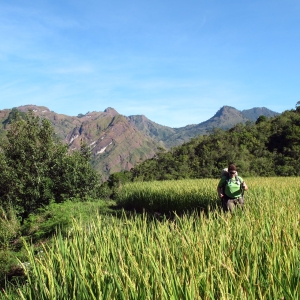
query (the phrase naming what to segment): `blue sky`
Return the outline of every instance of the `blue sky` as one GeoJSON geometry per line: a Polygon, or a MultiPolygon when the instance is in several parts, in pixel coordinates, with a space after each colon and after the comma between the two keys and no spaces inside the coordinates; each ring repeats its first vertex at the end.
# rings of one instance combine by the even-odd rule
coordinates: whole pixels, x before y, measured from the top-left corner
{"type": "Polygon", "coordinates": [[[86,0],[16,1],[0,1],[0,110],[27,104],[43,105],[58,113],[73,115],[90,111],[101,111],[111,106],[124,115],[143,114],[159,124],[176,127],[203,122],[211,117],[224,105],[229,105],[241,110],[256,107],[266,107],[278,112],[293,108],[300,99],[300,0],[255,0],[251,1],[239,0],[184,0],[151,0],[102,1],[86,0]]]}

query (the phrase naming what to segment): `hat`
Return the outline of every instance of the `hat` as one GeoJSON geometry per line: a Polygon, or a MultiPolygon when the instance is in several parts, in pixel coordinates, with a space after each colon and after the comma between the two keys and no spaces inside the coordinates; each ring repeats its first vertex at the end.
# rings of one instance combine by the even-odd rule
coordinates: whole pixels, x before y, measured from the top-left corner
{"type": "Polygon", "coordinates": [[[228,172],[233,171],[237,171],[236,166],[234,164],[230,164],[228,167],[228,172]]]}

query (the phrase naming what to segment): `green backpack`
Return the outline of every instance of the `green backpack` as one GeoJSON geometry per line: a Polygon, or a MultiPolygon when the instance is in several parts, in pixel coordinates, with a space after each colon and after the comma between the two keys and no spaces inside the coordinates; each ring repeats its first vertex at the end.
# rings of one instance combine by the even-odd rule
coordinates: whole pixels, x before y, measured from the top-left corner
{"type": "MultiPolygon", "coordinates": [[[[228,183],[230,179],[230,174],[229,176],[228,168],[224,168],[221,172],[221,177],[226,176],[226,180],[223,185],[222,188],[224,194],[225,192],[225,187],[228,183]]],[[[242,183],[238,175],[238,172],[236,172],[235,177],[236,183],[240,185],[240,188],[242,192],[242,197],[244,197],[244,189],[242,187],[242,183]]]]}

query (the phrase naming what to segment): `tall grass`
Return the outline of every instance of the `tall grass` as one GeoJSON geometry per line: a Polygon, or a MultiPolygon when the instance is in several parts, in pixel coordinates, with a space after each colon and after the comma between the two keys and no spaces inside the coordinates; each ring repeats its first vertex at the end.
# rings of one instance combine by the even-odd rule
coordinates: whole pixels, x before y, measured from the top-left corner
{"type": "MultiPolygon", "coordinates": [[[[299,180],[295,178],[260,179],[260,178],[246,180],[249,186],[246,201],[246,209],[232,214],[224,214],[217,210],[204,214],[191,214],[178,217],[173,221],[165,219],[161,221],[151,220],[145,214],[128,217],[124,214],[121,218],[99,216],[97,220],[92,222],[86,227],[79,222],[75,222],[67,238],[58,235],[51,246],[44,248],[44,252],[37,257],[28,245],[29,260],[32,268],[28,270],[28,284],[18,289],[19,299],[181,299],[300,299],[300,235],[299,231],[300,213],[300,199],[299,180]]],[[[163,201],[170,197],[177,202],[182,197],[182,201],[189,201],[186,191],[180,196],[180,190],[194,190],[196,186],[206,186],[203,192],[204,196],[216,200],[216,180],[196,180],[165,183],[166,191],[163,201]],[[178,188],[171,196],[172,190],[168,185],[177,184],[178,188]]],[[[157,196],[157,188],[161,183],[154,182],[152,186],[147,183],[148,193],[157,196]]],[[[143,185],[130,186],[137,189],[143,185]]],[[[201,197],[201,188],[197,192],[201,197]]]]}
{"type": "Polygon", "coordinates": [[[206,210],[208,207],[215,208],[218,202],[216,200],[217,194],[216,192],[217,180],[213,179],[207,179],[205,180],[193,180],[165,181],[143,182],[135,182],[124,185],[118,195],[118,203],[126,209],[134,209],[138,211],[146,210],[148,212],[155,212],[168,213],[175,210],[179,213],[193,209],[206,210]]]}

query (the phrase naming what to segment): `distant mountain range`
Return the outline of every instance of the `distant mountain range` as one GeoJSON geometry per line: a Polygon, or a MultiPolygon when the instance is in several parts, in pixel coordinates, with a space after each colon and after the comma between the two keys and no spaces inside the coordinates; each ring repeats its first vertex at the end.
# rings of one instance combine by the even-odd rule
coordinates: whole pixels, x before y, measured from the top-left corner
{"type": "MultiPolygon", "coordinates": [[[[256,121],[259,116],[263,115],[269,118],[279,114],[264,107],[250,109],[241,111],[229,106],[224,106],[211,118],[204,122],[198,124],[177,128],[160,125],[150,120],[144,115],[122,116],[114,108],[108,108],[101,112],[90,112],[85,115],[81,114],[76,117],[59,114],[49,110],[47,107],[32,105],[24,105],[16,108],[20,111],[25,112],[32,109],[36,115],[51,121],[57,134],[63,141],[69,145],[70,149],[79,149],[81,139],[91,146],[93,157],[92,163],[95,168],[103,177],[103,179],[107,179],[110,174],[123,170],[130,170],[134,165],[147,159],[153,157],[158,147],[163,147],[167,149],[181,144],[196,136],[206,134],[214,128],[228,129],[239,123],[244,123],[248,121],[256,121]]],[[[5,132],[7,120],[11,111],[10,109],[0,110],[0,131],[5,132]]]]}

